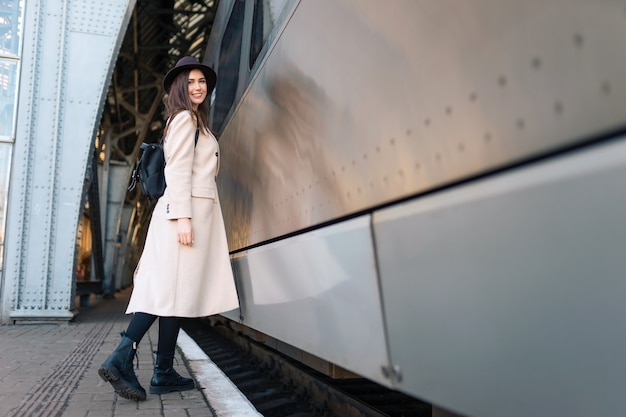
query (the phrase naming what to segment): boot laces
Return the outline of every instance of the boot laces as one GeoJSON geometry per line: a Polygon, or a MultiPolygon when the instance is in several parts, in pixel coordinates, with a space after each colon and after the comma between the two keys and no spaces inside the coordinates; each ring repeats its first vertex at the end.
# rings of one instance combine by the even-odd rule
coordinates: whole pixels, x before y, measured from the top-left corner
{"type": "MultiPolygon", "coordinates": [[[[138,344],[138,343],[134,341],[133,342],[132,346],[133,354],[133,359],[136,363],[136,368],[137,370],[140,369],[139,366],[138,344]]],[[[123,337],[127,336],[126,335],[126,331],[123,331],[119,334],[123,337]]]]}
{"type": "Polygon", "coordinates": [[[136,369],[139,370],[139,359],[137,347],[135,342],[133,342],[134,358],[135,361],[136,359],[136,369]]]}

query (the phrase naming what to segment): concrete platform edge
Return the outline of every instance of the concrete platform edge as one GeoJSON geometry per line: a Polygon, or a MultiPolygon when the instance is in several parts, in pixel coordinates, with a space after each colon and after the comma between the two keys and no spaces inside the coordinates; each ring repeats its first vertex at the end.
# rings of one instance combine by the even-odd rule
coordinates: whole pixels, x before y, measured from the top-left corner
{"type": "Polygon", "coordinates": [[[185,358],[199,388],[218,417],[232,416],[245,417],[255,417],[262,416],[239,390],[229,378],[221,371],[195,342],[192,338],[181,329],[178,339],[177,344],[182,356],[185,358]]]}

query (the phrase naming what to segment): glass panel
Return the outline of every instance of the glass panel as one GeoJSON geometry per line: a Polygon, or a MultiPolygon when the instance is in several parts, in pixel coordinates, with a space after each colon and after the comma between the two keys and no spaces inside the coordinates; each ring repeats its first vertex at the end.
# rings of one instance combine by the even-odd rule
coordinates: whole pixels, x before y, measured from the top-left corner
{"type": "Polygon", "coordinates": [[[17,56],[18,54],[21,29],[21,19],[20,0],[0,0],[0,55],[6,55],[17,56]]]}
{"type": "Polygon", "coordinates": [[[18,66],[16,61],[0,59],[0,136],[5,136],[10,137],[12,133],[13,118],[15,110],[17,83],[17,79],[18,75],[17,70],[18,66]]]}
{"type": "Polygon", "coordinates": [[[7,201],[8,185],[10,163],[11,157],[11,153],[13,145],[9,143],[0,143],[0,268],[2,268],[3,262],[2,257],[4,253],[5,218],[7,201]]]}
{"type": "Polygon", "coordinates": [[[219,132],[222,128],[228,114],[235,100],[239,77],[239,66],[241,58],[242,34],[245,6],[244,0],[237,0],[234,5],[232,13],[224,34],[220,48],[220,52],[216,90],[215,108],[213,118],[213,129],[219,132]]]}
{"type": "Polygon", "coordinates": [[[282,11],[286,4],[287,0],[255,0],[254,8],[252,32],[251,39],[250,58],[249,67],[252,68],[268,38],[282,11]]]}

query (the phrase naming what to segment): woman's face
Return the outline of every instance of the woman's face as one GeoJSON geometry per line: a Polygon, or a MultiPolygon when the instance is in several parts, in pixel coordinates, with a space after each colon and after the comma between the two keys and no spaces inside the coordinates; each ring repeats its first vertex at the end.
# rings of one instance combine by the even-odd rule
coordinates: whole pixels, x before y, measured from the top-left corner
{"type": "Polygon", "coordinates": [[[207,86],[206,79],[202,71],[198,69],[191,69],[188,80],[188,91],[191,102],[195,111],[198,107],[206,98],[207,92],[207,86]]]}

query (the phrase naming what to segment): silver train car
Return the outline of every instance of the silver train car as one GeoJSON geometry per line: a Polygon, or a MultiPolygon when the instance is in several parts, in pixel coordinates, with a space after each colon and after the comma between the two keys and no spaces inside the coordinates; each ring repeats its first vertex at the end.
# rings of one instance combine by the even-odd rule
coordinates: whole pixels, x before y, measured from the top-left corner
{"type": "Polygon", "coordinates": [[[242,310],[226,316],[295,355],[337,366],[459,414],[480,417],[626,415],[626,137],[626,2],[622,0],[257,0],[221,0],[204,60],[219,73],[210,118],[220,142],[222,160],[218,183],[242,310]]]}

